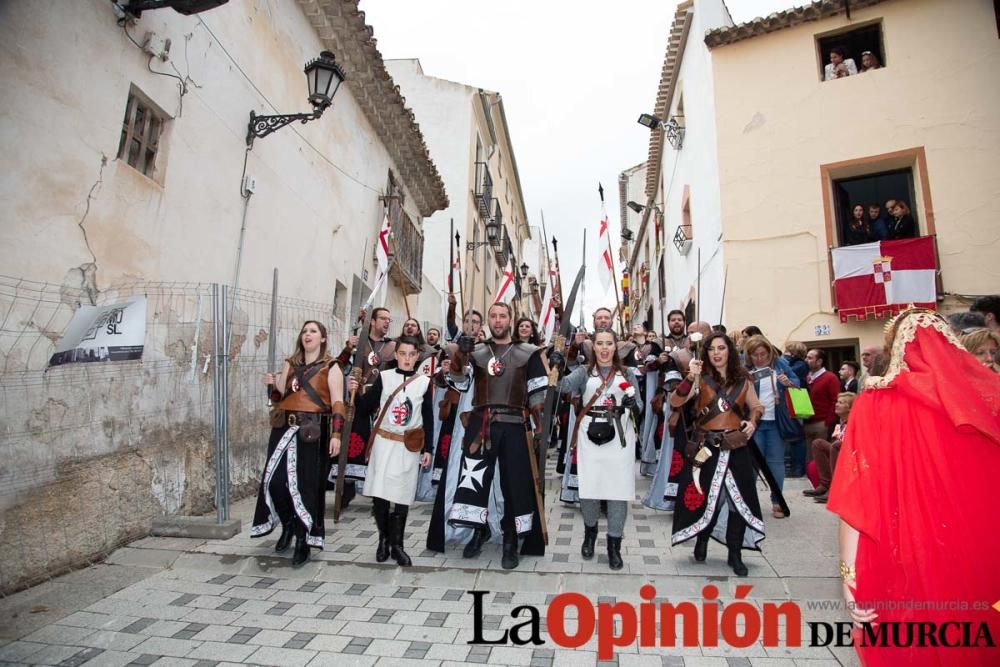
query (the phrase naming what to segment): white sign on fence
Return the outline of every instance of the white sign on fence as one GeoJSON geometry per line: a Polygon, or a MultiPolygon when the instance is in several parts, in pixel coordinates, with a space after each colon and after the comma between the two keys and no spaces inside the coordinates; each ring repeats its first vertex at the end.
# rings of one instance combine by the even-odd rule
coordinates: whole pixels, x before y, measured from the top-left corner
{"type": "Polygon", "coordinates": [[[119,361],[141,359],[144,347],[146,308],[146,297],[135,297],[125,302],[107,306],[82,306],[75,312],[63,337],[49,361],[50,366],[79,362],[119,361]]]}

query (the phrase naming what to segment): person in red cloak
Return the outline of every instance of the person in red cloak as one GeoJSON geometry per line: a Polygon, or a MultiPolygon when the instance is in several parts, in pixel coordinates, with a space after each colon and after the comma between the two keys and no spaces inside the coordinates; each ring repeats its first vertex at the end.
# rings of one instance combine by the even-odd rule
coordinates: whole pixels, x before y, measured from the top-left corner
{"type": "Polygon", "coordinates": [[[996,489],[1000,467],[1000,378],[978,363],[958,342],[944,319],[929,310],[912,308],[901,313],[886,329],[886,349],[891,361],[884,377],[871,377],[853,409],[829,496],[828,509],[840,516],[840,548],[844,595],[855,627],[854,644],[863,665],[996,665],[1000,659],[1000,648],[989,647],[1000,642],[1000,612],[990,607],[1000,599],[1000,534],[996,512],[996,489]],[[963,624],[968,624],[972,647],[918,646],[917,623],[934,623],[934,637],[953,644],[963,642],[963,624]],[[863,623],[873,623],[875,630],[898,632],[898,640],[888,647],[864,645],[863,623]],[[913,638],[912,646],[903,647],[909,632],[913,638]]]}

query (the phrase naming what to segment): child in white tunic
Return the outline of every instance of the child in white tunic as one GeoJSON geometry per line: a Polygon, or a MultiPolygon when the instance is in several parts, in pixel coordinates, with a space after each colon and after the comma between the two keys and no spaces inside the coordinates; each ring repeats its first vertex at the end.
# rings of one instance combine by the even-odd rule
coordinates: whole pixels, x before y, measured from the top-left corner
{"type": "Polygon", "coordinates": [[[372,386],[358,402],[358,418],[375,417],[366,455],[368,468],[363,493],[373,498],[373,512],[379,535],[376,560],[383,563],[391,555],[400,566],[411,566],[411,560],[403,548],[405,527],[409,505],[414,502],[418,480],[418,466],[430,466],[433,437],[433,387],[429,377],[416,372],[415,367],[419,354],[417,341],[407,336],[396,340],[396,368],[381,371],[372,386]],[[390,503],[395,503],[395,507],[390,514],[390,503]]]}
{"type": "Polygon", "coordinates": [[[630,411],[641,412],[642,402],[636,400],[638,388],[634,372],[624,366],[618,354],[616,336],[611,330],[596,333],[593,344],[594,354],[588,364],[579,366],[560,382],[560,391],[578,396],[582,401],[575,428],[571,435],[571,446],[576,448],[580,498],[585,530],[581,554],[586,559],[592,559],[597,535],[601,501],[607,501],[608,530],[607,541],[609,568],[619,570],[624,566],[620,551],[628,505],[635,497],[635,445],[637,437],[630,411]]]}

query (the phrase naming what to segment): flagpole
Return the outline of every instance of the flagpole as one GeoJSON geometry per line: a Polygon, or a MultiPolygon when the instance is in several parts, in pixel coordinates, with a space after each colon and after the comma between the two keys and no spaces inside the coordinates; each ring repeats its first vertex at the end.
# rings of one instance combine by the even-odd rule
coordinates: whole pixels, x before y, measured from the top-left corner
{"type": "MultiPolygon", "coordinates": [[[[616,301],[621,338],[624,339],[626,334],[625,329],[622,310],[622,305],[619,293],[618,286],[615,279],[616,274],[614,260],[614,254],[610,240],[610,227],[608,224],[607,229],[607,241],[609,258],[611,265],[611,275],[616,301]]],[[[603,220],[607,221],[607,216],[604,198],[603,186],[599,183],[599,193],[603,216],[603,220]]]]}
{"type": "Polygon", "coordinates": [[[461,251],[460,234],[456,231],[454,235],[456,248],[458,253],[457,257],[458,261],[459,303],[461,309],[460,320],[464,320],[465,312],[463,268],[461,261],[461,251]]]}
{"type": "MultiPolygon", "coordinates": [[[[586,302],[585,289],[586,280],[581,283],[581,299],[579,319],[579,329],[583,330],[585,326],[584,319],[584,306],[586,302]]],[[[586,228],[584,228],[583,241],[583,256],[585,259],[586,253],[586,228]]]]}

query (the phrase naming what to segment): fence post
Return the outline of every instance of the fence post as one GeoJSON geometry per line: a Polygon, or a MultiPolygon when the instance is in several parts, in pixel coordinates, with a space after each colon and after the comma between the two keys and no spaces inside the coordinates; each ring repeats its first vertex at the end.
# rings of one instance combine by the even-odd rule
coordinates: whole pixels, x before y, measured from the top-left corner
{"type": "MultiPolygon", "coordinates": [[[[229,360],[231,329],[231,318],[223,317],[223,345],[221,361],[222,365],[222,402],[221,406],[222,416],[222,447],[220,464],[222,471],[221,479],[222,491],[222,521],[229,521],[230,506],[229,499],[230,477],[229,434],[228,428],[229,388],[230,375],[229,370],[229,360]]],[[[227,313],[228,286],[221,285],[221,313],[227,313]]],[[[236,301],[234,288],[233,295],[233,308],[236,301]]]]}

